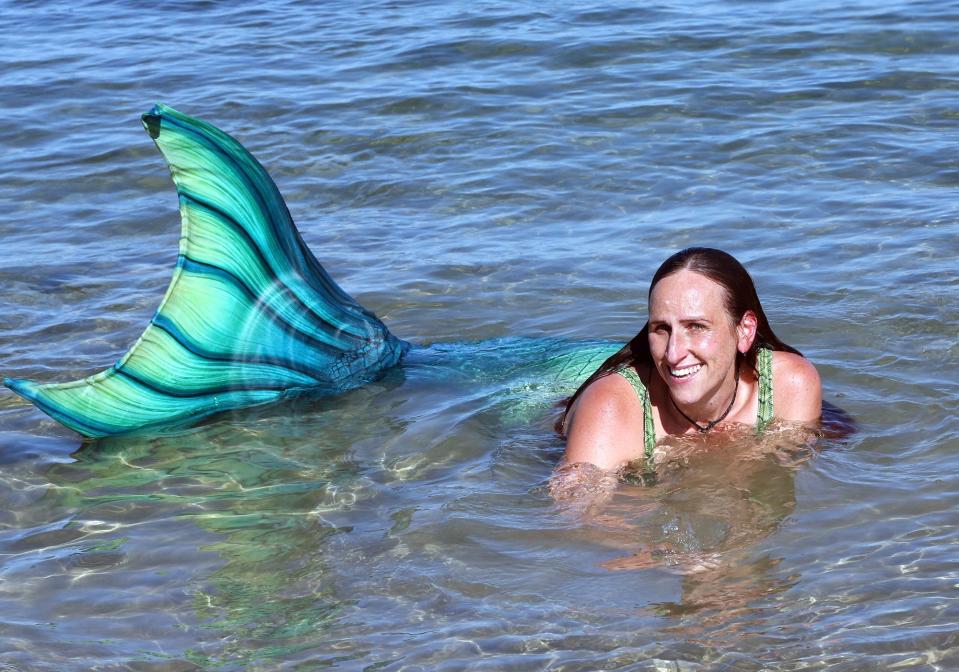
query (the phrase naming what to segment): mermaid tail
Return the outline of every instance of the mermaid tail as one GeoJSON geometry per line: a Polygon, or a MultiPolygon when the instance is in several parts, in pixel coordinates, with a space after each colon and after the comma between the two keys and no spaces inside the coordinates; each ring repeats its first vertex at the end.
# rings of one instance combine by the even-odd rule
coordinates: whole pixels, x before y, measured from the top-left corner
{"type": "Polygon", "coordinates": [[[401,360],[409,345],[391,335],[384,324],[335,284],[302,241],[279,191],[263,167],[236,140],[211,125],[158,104],[141,119],[169,165],[178,194],[182,225],[179,254],[170,286],[150,324],[128,352],[111,368],[82,380],[46,385],[18,379],[4,379],[4,384],[61,423],[87,437],[121,434],[156,425],[192,421],[212,413],[272,401],[291,391],[307,389],[322,393],[336,393],[364,384],[401,360]]]}

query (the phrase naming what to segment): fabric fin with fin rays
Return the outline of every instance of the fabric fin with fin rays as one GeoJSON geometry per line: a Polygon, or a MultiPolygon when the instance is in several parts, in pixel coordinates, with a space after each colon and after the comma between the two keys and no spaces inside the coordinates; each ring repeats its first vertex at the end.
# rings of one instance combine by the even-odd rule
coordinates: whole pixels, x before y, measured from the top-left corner
{"type": "Polygon", "coordinates": [[[159,104],[143,116],[143,123],[168,163],[178,194],[182,225],[179,254],[172,281],[161,304],[142,336],[113,367],[85,379],[61,384],[38,384],[27,380],[5,379],[3,383],[58,421],[85,436],[94,437],[125,433],[147,427],[196,419],[215,412],[271,401],[292,390],[309,389],[332,394],[366,383],[401,359],[409,345],[391,335],[383,323],[343,291],[327,274],[300,237],[280,193],[262,165],[233,138],[213,126],[159,104]]]}

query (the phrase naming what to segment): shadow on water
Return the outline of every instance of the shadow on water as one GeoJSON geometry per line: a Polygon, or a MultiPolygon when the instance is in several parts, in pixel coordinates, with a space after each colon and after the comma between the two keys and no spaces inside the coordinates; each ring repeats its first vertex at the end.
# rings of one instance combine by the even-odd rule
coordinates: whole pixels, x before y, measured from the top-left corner
{"type": "Polygon", "coordinates": [[[853,434],[858,430],[858,425],[854,417],[843,409],[829,402],[824,400],[822,405],[821,432],[824,438],[840,440],[853,434]]]}

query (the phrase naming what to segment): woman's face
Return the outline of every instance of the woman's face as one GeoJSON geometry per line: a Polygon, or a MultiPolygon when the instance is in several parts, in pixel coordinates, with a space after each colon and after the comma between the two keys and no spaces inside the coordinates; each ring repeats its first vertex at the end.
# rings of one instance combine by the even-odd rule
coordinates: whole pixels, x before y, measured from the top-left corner
{"type": "Polygon", "coordinates": [[[726,311],[722,287],[703,275],[684,269],[661,279],[654,287],[650,296],[649,317],[649,343],[654,365],[676,403],[686,407],[698,407],[705,413],[728,403],[733,385],[737,350],[748,348],[752,341],[750,330],[735,323],[726,311]]]}

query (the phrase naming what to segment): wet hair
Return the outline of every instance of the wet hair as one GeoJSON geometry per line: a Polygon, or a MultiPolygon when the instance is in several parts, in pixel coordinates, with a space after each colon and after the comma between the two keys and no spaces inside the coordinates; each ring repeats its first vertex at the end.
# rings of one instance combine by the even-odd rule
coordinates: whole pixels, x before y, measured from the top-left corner
{"type": "MultiPolygon", "coordinates": [[[[753,281],[743,265],[731,255],[718,249],[701,247],[690,247],[674,254],[664,261],[651,279],[649,295],[659,281],[682,270],[688,270],[704,276],[718,284],[722,290],[726,312],[734,324],[738,324],[747,311],[753,311],[757,320],[756,336],[750,350],[737,356],[755,370],[757,353],[761,347],[802,355],[799,351],[780,340],[772,330],[760,303],[753,281]]],[[[624,366],[631,365],[638,368],[653,364],[648,340],[649,326],[648,322],[624,347],[604,361],[567,401],[561,424],[576,399],[590,384],[624,366]]]]}

